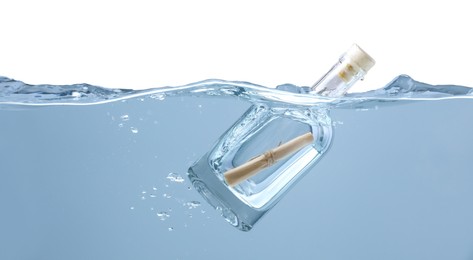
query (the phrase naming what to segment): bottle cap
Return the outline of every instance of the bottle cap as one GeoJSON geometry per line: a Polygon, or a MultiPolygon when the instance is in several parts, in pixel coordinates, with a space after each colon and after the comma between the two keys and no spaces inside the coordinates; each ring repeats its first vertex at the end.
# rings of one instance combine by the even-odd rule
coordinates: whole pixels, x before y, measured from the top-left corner
{"type": "Polygon", "coordinates": [[[343,55],[348,58],[356,65],[364,71],[365,73],[369,71],[375,64],[375,60],[357,45],[355,44],[343,55]]]}

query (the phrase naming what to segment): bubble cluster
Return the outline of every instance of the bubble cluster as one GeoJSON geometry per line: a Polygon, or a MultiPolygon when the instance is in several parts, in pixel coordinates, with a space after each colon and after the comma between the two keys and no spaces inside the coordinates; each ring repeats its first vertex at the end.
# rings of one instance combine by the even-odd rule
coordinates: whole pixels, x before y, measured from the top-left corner
{"type": "Polygon", "coordinates": [[[163,222],[164,228],[170,231],[173,231],[177,228],[188,228],[192,222],[200,223],[201,221],[209,218],[203,213],[206,213],[206,208],[202,206],[201,202],[197,200],[188,198],[186,199],[187,195],[192,195],[188,192],[194,190],[187,185],[181,185],[186,182],[184,177],[178,173],[174,172],[169,172],[168,174],[163,176],[161,180],[153,185],[150,185],[146,188],[142,186],[140,190],[137,191],[138,198],[140,198],[139,203],[129,207],[130,210],[133,210],[134,214],[141,213],[147,214],[151,213],[158,222],[159,223],[163,222]],[[184,216],[187,221],[182,221],[184,216]]]}

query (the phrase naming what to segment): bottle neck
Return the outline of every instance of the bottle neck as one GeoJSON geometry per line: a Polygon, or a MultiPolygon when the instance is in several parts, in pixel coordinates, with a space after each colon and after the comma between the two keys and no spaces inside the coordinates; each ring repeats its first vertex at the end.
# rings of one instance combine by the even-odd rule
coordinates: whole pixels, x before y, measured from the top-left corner
{"type": "Polygon", "coordinates": [[[339,97],[344,95],[348,90],[351,87],[359,80],[363,78],[369,70],[373,67],[375,63],[374,59],[361,49],[358,45],[354,44],[339,60],[319,81],[312,86],[310,93],[330,97],[339,97]]]}
{"type": "Polygon", "coordinates": [[[366,72],[350,59],[342,55],[342,58],[318,81],[311,87],[311,92],[309,93],[330,97],[339,97],[344,95],[358,80],[362,79],[366,74],[366,72]]]}

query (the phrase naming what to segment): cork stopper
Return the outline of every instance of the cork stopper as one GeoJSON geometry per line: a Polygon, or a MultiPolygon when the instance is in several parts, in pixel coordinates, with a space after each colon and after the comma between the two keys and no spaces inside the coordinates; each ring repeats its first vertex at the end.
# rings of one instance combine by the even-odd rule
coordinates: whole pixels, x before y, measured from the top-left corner
{"type": "Polygon", "coordinates": [[[343,55],[347,58],[351,60],[350,61],[363,70],[365,73],[369,71],[375,64],[375,60],[357,45],[355,44],[350,47],[350,49],[343,55]]]}

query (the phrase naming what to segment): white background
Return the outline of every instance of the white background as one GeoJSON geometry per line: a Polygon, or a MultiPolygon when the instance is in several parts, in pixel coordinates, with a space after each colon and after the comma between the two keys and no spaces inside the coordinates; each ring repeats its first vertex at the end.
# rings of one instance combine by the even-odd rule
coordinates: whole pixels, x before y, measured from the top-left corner
{"type": "Polygon", "coordinates": [[[0,1],[0,75],[17,79],[33,84],[46,83],[58,84],[87,83],[114,88],[144,88],[181,85],[209,78],[247,81],[272,87],[284,83],[310,85],[322,75],[352,43],[356,42],[376,59],[377,64],[368,75],[365,81],[355,87],[355,92],[381,87],[398,74],[409,74],[415,79],[433,84],[455,84],[473,86],[473,75],[471,65],[473,40],[472,36],[473,14],[468,1],[336,1],[108,1],[0,1]]]}

